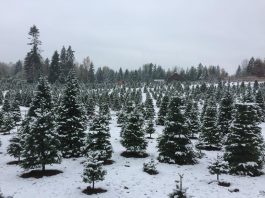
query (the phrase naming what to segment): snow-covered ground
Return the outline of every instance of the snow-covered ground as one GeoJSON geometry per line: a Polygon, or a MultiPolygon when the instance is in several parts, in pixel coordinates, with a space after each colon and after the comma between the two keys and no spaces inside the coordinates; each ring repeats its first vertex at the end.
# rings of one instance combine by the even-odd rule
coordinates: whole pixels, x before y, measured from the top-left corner
{"type": "MultiPolygon", "coordinates": [[[[89,197],[116,198],[152,198],[157,197],[161,198],[166,197],[176,186],[175,180],[179,179],[178,173],[184,174],[183,186],[188,188],[187,192],[189,196],[199,198],[234,198],[265,197],[265,175],[257,177],[221,175],[221,179],[231,183],[230,187],[222,187],[211,181],[215,180],[216,176],[210,174],[207,168],[209,162],[217,156],[217,152],[213,151],[205,152],[207,154],[195,165],[180,166],[172,164],[167,164],[159,163],[157,167],[160,174],[152,176],[142,171],[143,163],[148,159],[157,157],[156,139],[152,140],[148,139],[149,145],[147,150],[149,157],[144,159],[126,158],[119,155],[124,149],[120,143],[120,129],[116,123],[116,117],[114,112],[112,112],[112,120],[110,126],[111,140],[114,151],[113,156],[114,164],[105,166],[107,173],[104,181],[96,183],[96,187],[101,187],[107,190],[106,194],[90,195],[89,197]],[[239,192],[230,193],[227,189],[234,189],[239,188],[239,192]]],[[[83,182],[81,177],[83,170],[82,162],[85,158],[71,159],[63,159],[62,163],[46,167],[63,171],[63,173],[50,177],[44,177],[40,179],[36,179],[32,178],[26,179],[19,177],[25,171],[16,165],[8,165],[6,164],[14,159],[5,152],[12,134],[8,135],[0,135],[2,145],[0,148],[0,188],[5,196],[12,196],[15,198],[67,198],[88,197],[88,195],[83,194],[82,191],[88,185],[83,182]]],[[[152,136],[156,138],[162,131],[164,127],[156,126],[156,133],[152,136]]],[[[265,124],[262,124],[263,134],[265,137],[265,124]]],[[[21,108],[22,112],[27,109],[21,108]]]]}

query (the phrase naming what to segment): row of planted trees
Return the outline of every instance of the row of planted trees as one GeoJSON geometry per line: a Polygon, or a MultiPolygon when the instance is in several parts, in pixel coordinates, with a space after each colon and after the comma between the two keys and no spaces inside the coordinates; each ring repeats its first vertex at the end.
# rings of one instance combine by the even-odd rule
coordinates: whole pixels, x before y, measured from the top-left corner
{"type": "Polygon", "coordinates": [[[145,135],[145,131],[150,136],[155,132],[154,125],[155,114],[153,101],[154,97],[157,107],[160,107],[156,121],[157,124],[166,126],[158,140],[158,160],[161,162],[178,164],[182,165],[198,163],[198,159],[202,157],[202,153],[196,150],[217,150],[224,149],[224,157],[211,166],[215,173],[221,173],[219,161],[225,164],[226,172],[233,174],[241,174],[254,176],[260,175],[263,163],[263,141],[258,123],[264,122],[264,115],[263,86],[256,85],[252,86],[223,84],[216,86],[195,85],[183,87],[178,84],[173,85],[153,84],[147,86],[137,85],[140,87],[122,88],[96,89],[89,98],[96,101],[99,106],[99,115],[94,115],[94,106],[85,99],[81,90],[75,77],[71,74],[57,105],[53,104],[50,87],[45,79],[41,78],[27,115],[16,137],[12,139],[8,152],[16,157],[21,156],[22,160],[21,166],[25,168],[32,168],[41,167],[45,171],[45,165],[60,162],[62,157],[66,158],[84,156],[88,158],[84,174],[84,181],[93,181],[103,178],[106,172],[102,169],[102,163],[107,163],[111,159],[112,149],[109,139],[110,135],[108,125],[110,118],[109,107],[118,112],[118,124],[121,128],[121,144],[127,149],[122,155],[132,157],[142,157],[146,156],[147,141],[145,135]],[[84,133],[88,122],[87,115],[94,118],[88,134],[84,133]],[[92,180],[90,176],[93,171],[98,171],[97,177],[92,180]],[[191,140],[195,138],[199,138],[194,147],[191,140]],[[145,103],[143,103],[142,91],[146,93],[145,103]],[[198,96],[198,90],[203,93],[198,96]]]}

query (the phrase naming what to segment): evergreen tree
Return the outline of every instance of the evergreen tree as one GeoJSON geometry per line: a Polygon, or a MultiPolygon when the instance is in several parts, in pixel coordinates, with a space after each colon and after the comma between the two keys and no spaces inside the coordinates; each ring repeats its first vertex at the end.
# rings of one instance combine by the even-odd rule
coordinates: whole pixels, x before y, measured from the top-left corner
{"type": "Polygon", "coordinates": [[[253,103],[254,101],[253,93],[250,83],[248,83],[247,89],[243,99],[243,102],[249,103],[253,103]]]}
{"type": "Polygon", "coordinates": [[[188,137],[188,130],[185,124],[185,118],[181,112],[180,107],[182,103],[179,97],[174,96],[171,100],[168,107],[168,111],[165,124],[165,128],[162,135],[158,139],[158,147],[159,155],[158,159],[160,162],[180,164],[181,165],[188,164],[192,164],[196,163],[195,154],[192,147],[192,144],[188,137]]]}
{"type": "Polygon", "coordinates": [[[15,123],[16,121],[16,123],[21,121],[22,117],[21,119],[21,114],[19,106],[19,102],[17,98],[15,98],[12,104],[11,109],[12,113],[12,117],[14,121],[15,123]]]}
{"type": "Polygon", "coordinates": [[[216,127],[217,113],[216,103],[215,102],[213,98],[209,98],[208,102],[202,125],[200,137],[199,135],[199,141],[196,147],[200,149],[211,150],[220,150],[222,145],[221,144],[221,139],[220,134],[216,127]]]}
{"type": "Polygon", "coordinates": [[[92,182],[92,189],[96,188],[95,187],[95,183],[96,181],[100,181],[104,180],[104,176],[105,176],[107,172],[104,170],[103,169],[103,162],[98,159],[101,158],[97,152],[94,153],[89,153],[89,154],[87,158],[87,162],[86,160],[84,167],[85,165],[84,171],[82,177],[84,182],[87,183],[91,184],[92,182]]]}
{"type": "Polygon", "coordinates": [[[94,66],[92,62],[91,63],[89,67],[88,74],[88,79],[90,83],[94,83],[95,81],[94,66]]]}
{"type": "Polygon", "coordinates": [[[165,95],[162,100],[160,110],[159,109],[158,115],[157,124],[160,125],[164,126],[165,122],[165,118],[166,118],[167,111],[169,100],[168,96],[166,95],[165,95]]]}
{"type": "Polygon", "coordinates": [[[66,87],[63,94],[61,103],[58,112],[59,113],[57,121],[58,124],[57,131],[58,132],[61,144],[61,149],[63,157],[67,158],[74,157],[78,157],[83,155],[85,138],[85,134],[84,132],[86,127],[85,122],[86,118],[84,109],[78,98],[79,96],[79,86],[74,72],[70,72],[68,78],[67,82],[66,87]]]}
{"type": "Polygon", "coordinates": [[[233,99],[230,93],[228,91],[221,100],[218,115],[217,128],[218,128],[220,135],[224,136],[224,135],[228,134],[229,128],[231,125],[232,119],[233,119],[232,115],[233,111],[233,99]]]}
{"type": "Polygon", "coordinates": [[[57,81],[58,80],[59,80],[61,70],[60,68],[59,55],[57,51],[55,51],[52,57],[52,58],[49,70],[49,74],[48,78],[49,82],[53,83],[57,81]]]}
{"type": "Polygon", "coordinates": [[[151,119],[149,119],[147,123],[147,125],[145,131],[148,135],[149,133],[149,138],[151,139],[152,138],[151,135],[155,132],[153,120],[151,119]]]}
{"type": "Polygon", "coordinates": [[[4,113],[7,113],[11,111],[11,109],[10,98],[6,95],[3,103],[2,110],[4,113]]]}
{"type": "Polygon", "coordinates": [[[219,177],[222,173],[223,174],[227,173],[227,168],[228,170],[227,164],[223,159],[223,158],[217,155],[217,159],[208,166],[209,172],[212,174],[216,174],[218,183],[219,181],[219,177]]]}
{"type": "Polygon", "coordinates": [[[124,122],[123,136],[122,134],[121,144],[126,148],[127,152],[140,153],[144,153],[146,149],[147,145],[147,143],[144,137],[144,132],[142,128],[142,122],[139,114],[137,110],[137,108],[127,115],[127,117],[125,124],[124,122]]]}
{"type": "Polygon", "coordinates": [[[20,133],[15,134],[10,140],[10,143],[7,149],[7,153],[11,156],[16,157],[14,158],[18,158],[18,161],[20,161],[21,151],[22,153],[21,141],[21,137],[20,133]]]}
{"type": "Polygon", "coordinates": [[[148,91],[147,98],[145,104],[145,109],[146,107],[145,114],[145,119],[153,119],[155,114],[153,102],[153,100],[148,91]]]}
{"type": "Polygon", "coordinates": [[[30,28],[29,35],[31,36],[30,40],[31,39],[30,43],[27,45],[31,45],[32,47],[31,51],[27,53],[24,63],[24,67],[26,75],[27,82],[33,83],[31,82],[36,82],[37,80],[40,76],[42,72],[41,70],[42,66],[42,58],[40,54],[39,45],[41,45],[41,41],[39,39],[39,29],[34,25],[30,28]]]}
{"type": "Polygon", "coordinates": [[[259,121],[264,121],[265,117],[265,108],[264,99],[262,93],[260,89],[258,89],[255,99],[255,101],[258,107],[257,110],[258,115],[259,119],[259,121]]]}
{"type": "Polygon", "coordinates": [[[197,102],[193,102],[190,117],[191,115],[190,120],[189,128],[190,134],[190,138],[192,139],[196,138],[195,134],[198,134],[200,131],[200,123],[198,114],[199,114],[198,106],[197,102]]]}
{"type": "Polygon", "coordinates": [[[261,135],[261,129],[257,126],[256,119],[257,116],[254,105],[252,104],[245,103],[235,104],[236,109],[235,118],[232,125],[227,138],[224,157],[224,160],[228,162],[229,166],[229,170],[231,174],[257,176],[261,174],[263,163],[263,154],[264,144],[263,139],[261,135]]]}
{"type": "Polygon", "coordinates": [[[86,111],[88,116],[91,117],[94,115],[95,109],[95,105],[94,100],[91,96],[88,100],[87,104],[86,105],[86,111]]]}
{"type": "Polygon", "coordinates": [[[87,140],[86,145],[87,143],[86,149],[86,153],[96,152],[99,153],[98,160],[105,162],[110,159],[111,159],[112,153],[112,147],[109,139],[110,139],[109,127],[108,127],[106,119],[103,114],[100,114],[94,118],[92,124],[89,131],[87,135],[87,140]]]}
{"type": "Polygon", "coordinates": [[[30,168],[41,167],[43,172],[45,170],[45,165],[48,164],[59,163],[61,159],[60,151],[58,151],[60,144],[58,137],[54,129],[54,117],[52,111],[53,106],[49,84],[45,78],[40,78],[35,95],[27,116],[23,123],[21,134],[22,139],[21,143],[22,151],[21,155],[23,159],[21,166],[26,169],[30,168]]]}

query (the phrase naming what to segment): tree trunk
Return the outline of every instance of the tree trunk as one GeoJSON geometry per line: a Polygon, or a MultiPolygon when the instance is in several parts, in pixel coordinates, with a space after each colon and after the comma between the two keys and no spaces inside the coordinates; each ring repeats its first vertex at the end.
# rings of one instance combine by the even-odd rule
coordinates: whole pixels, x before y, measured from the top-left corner
{"type": "Polygon", "coordinates": [[[219,174],[217,174],[217,180],[219,183],[219,174]]]}
{"type": "Polygon", "coordinates": [[[45,172],[45,164],[42,164],[42,172],[45,172]]]}
{"type": "Polygon", "coordinates": [[[94,190],[94,181],[93,179],[92,189],[94,190]]]}

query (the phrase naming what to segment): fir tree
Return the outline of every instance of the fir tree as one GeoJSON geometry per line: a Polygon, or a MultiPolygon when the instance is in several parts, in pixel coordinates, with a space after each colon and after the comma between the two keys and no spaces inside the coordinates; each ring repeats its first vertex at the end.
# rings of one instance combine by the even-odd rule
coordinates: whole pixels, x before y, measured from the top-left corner
{"type": "Polygon", "coordinates": [[[144,137],[144,132],[142,128],[142,122],[139,114],[136,108],[135,110],[128,114],[127,117],[126,121],[124,124],[124,128],[122,137],[121,142],[122,145],[126,148],[127,152],[140,153],[144,153],[146,149],[147,145],[147,143],[144,137]]]}
{"type": "Polygon", "coordinates": [[[222,174],[228,173],[227,172],[228,167],[226,162],[225,162],[223,158],[218,155],[217,154],[217,159],[208,166],[209,172],[212,174],[216,174],[218,183],[219,181],[219,176],[222,174]]]}
{"type": "Polygon", "coordinates": [[[110,139],[109,127],[108,127],[106,119],[102,114],[100,114],[94,118],[92,124],[89,131],[87,135],[87,140],[86,145],[87,143],[86,149],[86,153],[96,152],[99,153],[98,160],[103,161],[104,163],[108,160],[111,159],[112,153],[112,147],[109,139],[110,139]]]}
{"type": "Polygon", "coordinates": [[[255,99],[255,101],[258,107],[257,110],[258,115],[259,119],[259,121],[264,121],[265,117],[265,108],[264,99],[261,91],[260,88],[257,92],[255,99]]]}
{"type": "Polygon", "coordinates": [[[18,158],[18,161],[20,161],[21,151],[22,153],[21,141],[21,137],[20,133],[15,134],[10,140],[10,143],[7,149],[7,153],[11,156],[16,157],[14,158],[18,158]]]}
{"type": "Polygon", "coordinates": [[[19,106],[19,102],[17,98],[15,98],[13,102],[11,107],[12,115],[14,122],[16,122],[16,123],[21,121],[21,114],[19,106]]]}
{"type": "Polygon", "coordinates": [[[101,158],[97,152],[93,153],[89,153],[89,154],[87,157],[87,161],[86,161],[84,166],[85,166],[82,177],[84,182],[87,183],[92,184],[92,189],[96,188],[95,187],[95,182],[104,180],[104,176],[105,176],[107,172],[104,170],[103,169],[103,161],[100,161],[99,158],[101,158]]]}
{"type": "Polygon", "coordinates": [[[229,132],[226,143],[224,158],[229,164],[229,170],[231,174],[257,176],[261,174],[263,163],[263,151],[264,145],[260,127],[257,126],[256,119],[257,115],[253,104],[243,103],[235,105],[236,109],[235,118],[232,126],[229,132]]]}
{"type": "Polygon", "coordinates": [[[31,39],[30,43],[27,45],[31,45],[32,47],[31,51],[27,53],[24,63],[24,67],[26,75],[27,82],[33,83],[31,82],[36,82],[38,78],[39,78],[41,74],[42,64],[42,58],[40,54],[39,45],[41,45],[41,41],[39,39],[39,29],[34,25],[30,28],[29,35],[31,36],[30,40],[31,39]]]}
{"type": "Polygon", "coordinates": [[[217,127],[218,129],[220,134],[223,136],[227,134],[228,134],[229,128],[231,125],[232,120],[233,106],[233,99],[230,93],[228,91],[221,100],[218,115],[217,127]]]}
{"type": "Polygon", "coordinates": [[[159,109],[158,115],[157,124],[160,125],[164,126],[165,122],[165,118],[166,118],[167,111],[169,100],[168,96],[166,95],[165,95],[162,100],[160,110],[159,109]]]}
{"type": "Polygon", "coordinates": [[[151,98],[150,94],[147,94],[148,96],[145,103],[145,107],[146,109],[145,114],[145,118],[146,120],[151,119],[153,119],[155,114],[153,102],[152,96],[151,98]]]}
{"type": "Polygon", "coordinates": [[[188,164],[192,164],[196,163],[195,154],[193,150],[191,142],[188,137],[188,130],[185,124],[185,118],[181,112],[180,107],[182,103],[180,98],[174,96],[171,100],[168,107],[168,111],[166,119],[165,128],[162,135],[158,139],[158,147],[159,155],[158,159],[160,162],[180,164],[181,165],[188,164]]]}
{"type": "Polygon", "coordinates": [[[85,134],[84,132],[86,127],[85,122],[86,118],[84,109],[78,98],[79,94],[79,86],[76,78],[74,72],[70,72],[68,78],[65,90],[64,91],[61,103],[58,111],[59,113],[57,121],[58,124],[57,131],[58,132],[61,144],[61,150],[64,158],[77,157],[82,156],[84,151],[85,134]]]}
{"type": "Polygon", "coordinates": [[[151,135],[155,132],[153,120],[151,119],[149,119],[147,123],[147,125],[145,131],[148,135],[149,133],[149,138],[152,139],[151,135]]]}
{"type": "Polygon", "coordinates": [[[196,147],[200,149],[211,150],[220,150],[222,145],[221,144],[221,139],[220,134],[216,127],[217,113],[216,104],[213,98],[209,98],[205,114],[203,120],[201,131],[201,133],[199,137],[199,141],[196,147]]]}
{"type": "Polygon", "coordinates": [[[52,57],[52,58],[49,70],[49,74],[48,78],[49,82],[53,83],[57,81],[58,80],[59,80],[61,70],[60,67],[59,59],[59,55],[57,51],[55,51],[52,57]]]}
{"type": "Polygon", "coordinates": [[[44,78],[40,78],[34,98],[29,110],[27,117],[23,122],[23,127],[21,131],[22,142],[22,151],[21,155],[23,159],[21,166],[26,169],[40,167],[42,168],[42,171],[45,171],[45,165],[48,164],[59,163],[61,158],[59,150],[60,143],[54,129],[54,117],[52,113],[52,109],[53,107],[51,95],[50,88],[46,79],[44,78]]]}
{"type": "Polygon", "coordinates": [[[88,101],[86,105],[86,111],[89,118],[90,116],[90,118],[94,115],[95,109],[95,105],[94,100],[91,96],[88,100],[88,101]]]}
{"type": "Polygon", "coordinates": [[[190,137],[191,139],[198,138],[194,135],[197,134],[200,132],[200,123],[198,113],[199,113],[198,106],[197,102],[193,102],[193,103],[190,116],[191,116],[190,119],[189,129],[190,133],[190,137]]]}

